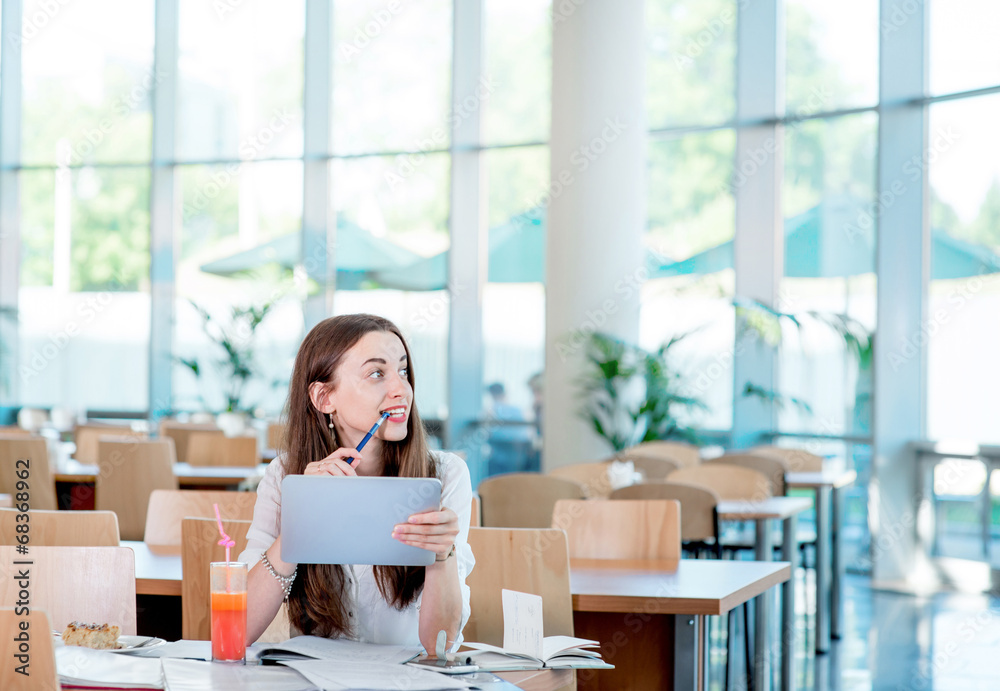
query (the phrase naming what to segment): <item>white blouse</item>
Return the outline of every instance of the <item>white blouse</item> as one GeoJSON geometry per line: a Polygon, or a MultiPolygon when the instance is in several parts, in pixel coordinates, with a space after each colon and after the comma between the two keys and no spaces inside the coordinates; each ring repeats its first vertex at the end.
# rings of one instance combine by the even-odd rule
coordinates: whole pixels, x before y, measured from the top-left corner
{"type": "MultiPolygon", "coordinates": [[[[348,610],[354,621],[353,639],[363,642],[415,646],[419,646],[419,613],[422,593],[406,609],[398,610],[384,600],[376,585],[372,565],[346,565],[348,610]]],[[[465,462],[458,455],[437,451],[431,451],[438,465],[438,476],[442,482],[442,506],[452,509],[458,516],[459,533],[455,540],[457,564],[462,600],[462,617],[457,641],[452,650],[463,640],[461,632],[470,617],[470,590],[465,580],[476,563],[468,541],[472,494],[469,471],[465,462]]],[[[258,487],[253,520],[247,535],[248,544],[238,559],[252,568],[259,560],[264,551],[271,546],[280,533],[281,499],[281,482],[285,474],[282,457],[270,463],[258,487]]]]}

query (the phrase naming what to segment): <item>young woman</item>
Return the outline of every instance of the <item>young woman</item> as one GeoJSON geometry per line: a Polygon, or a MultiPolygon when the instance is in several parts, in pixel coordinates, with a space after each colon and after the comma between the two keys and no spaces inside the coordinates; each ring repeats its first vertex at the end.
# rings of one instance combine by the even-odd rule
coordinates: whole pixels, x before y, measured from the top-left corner
{"type": "MultiPolygon", "coordinates": [[[[251,565],[248,583],[248,641],[256,641],[287,599],[292,636],[298,633],[329,637],[345,637],[372,643],[420,645],[433,655],[438,631],[446,630],[450,649],[459,639],[470,612],[470,593],[465,581],[475,562],[467,542],[472,496],[468,470],[463,460],[454,454],[429,451],[413,399],[414,379],[408,347],[399,329],[389,321],[373,315],[357,314],[328,318],[314,327],[301,344],[294,367],[286,409],[286,436],[283,453],[270,464],[260,485],[246,551],[239,558],[251,565]],[[426,567],[294,564],[281,560],[280,487],[285,474],[364,476],[438,477],[442,483],[441,510],[412,515],[408,523],[395,526],[393,536],[399,541],[435,552],[435,563],[426,567]],[[359,454],[354,448],[384,411],[391,414],[359,454]]],[[[325,525],[316,525],[316,531],[336,529],[325,525]]]]}

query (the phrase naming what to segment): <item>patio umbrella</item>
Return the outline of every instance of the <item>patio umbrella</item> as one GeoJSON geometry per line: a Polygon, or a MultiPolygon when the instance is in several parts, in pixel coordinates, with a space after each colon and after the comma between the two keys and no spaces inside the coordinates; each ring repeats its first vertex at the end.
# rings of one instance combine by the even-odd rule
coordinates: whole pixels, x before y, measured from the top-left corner
{"type": "MultiPolygon", "coordinates": [[[[860,219],[866,218],[867,207],[858,200],[847,196],[835,196],[802,213],[787,219],[785,223],[785,277],[844,277],[872,273],[875,269],[875,231],[871,224],[861,224],[860,219]]],[[[932,249],[931,280],[959,278],[1000,271],[1000,258],[987,248],[953,238],[941,229],[933,229],[931,235],[932,249]]],[[[664,264],[650,274],[652,278],[697,274],[707,274],[733,268],[733,241],[728,241],[678,262],[664,264]]]]}
{"type": "MultiPolygon", "coordinates": [[[[360,289],[362,281],[373,280],[378,272],[385,272],[412,264],[420,260],[420,256],[384,238],[378,238],[346,219],[338,219],[336,241],[337,286],[343,289],[360,289]]],[[[200,267],[203,272],[226,276],[234,276],[273,263],[290,270],[303,261],[300,233],[294,232],[254,247],[205,264],[200,267]]]]}

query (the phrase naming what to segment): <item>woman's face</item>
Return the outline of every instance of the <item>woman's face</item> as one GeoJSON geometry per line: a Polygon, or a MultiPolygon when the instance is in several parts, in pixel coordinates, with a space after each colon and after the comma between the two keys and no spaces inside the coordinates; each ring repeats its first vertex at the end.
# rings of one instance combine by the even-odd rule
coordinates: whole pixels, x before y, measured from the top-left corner
{"type": "Polygon", "coordinates": [[[400,441],[407,436],[407,425],[413,394],[407,375],[409,365],[403,345],[399,338],[391,332],[378,331],[368,333],[345,354],[335,373],[335,388],[329,391],[327,401],[333,412],[333,418],[340,445],[355,447],[384,412],[390,412],[390,416],[382,425],[362,453],[367,456],[369,450],[377,452],[381,440],[400,441]]]}

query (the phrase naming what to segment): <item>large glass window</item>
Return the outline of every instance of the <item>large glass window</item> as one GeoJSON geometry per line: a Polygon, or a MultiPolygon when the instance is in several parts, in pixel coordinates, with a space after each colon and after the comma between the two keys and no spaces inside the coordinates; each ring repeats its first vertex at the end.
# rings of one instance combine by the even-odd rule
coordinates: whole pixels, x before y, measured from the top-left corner
{"type": "MultiPolygon", "coordinates": [[[[930,38],[929,42],[930,82],[931,93],[937,95],[990,87],[1000,85],[1000,53],[997,49],[996,38],[1000,33],[1000,4],[989,0],[930,0],[930,38]]],[[[894,10],[889,17],[882,17],[883,32],[898,27],[907,20],[908,13],[902,8],[908,8],[910,4],[900,3],[901,7],[894,10]]],[[[914,8],[923,8],[922,3],[911,3],[914,8]]]]}
{"type": "MultiPolygon", "coordinates": [[[[1000,364],[993,346],[1000,338],[1000,206],[1000,165],[997,158],[983,152],[1000,152],[1000,135],[995,127],[1000,118],[1000,94],[937,104],[930,108],[930,140],[925,161],[915,162],[911,172],[917,173],[921,164],[929,167],[931,198],[931,285],[925,333],[914,334],[913,339],[928,339],[928,433],[931,439],[964,439],[987,444],[1000,443],[1000,432],[997,428],[995,398],[986,382],[999,381],[1000,364]]],[[[908,357],[907,352],[899,352],[898,357],[908,357]]]]}
{"type": "Polygon", "coordinates": [[[735,66],[737,2],[733,0],[651,0],[647,5],[646,30],[649,47],[647,66],[647,94],[648,122],[651,129],[693,125],[718,124],[730,121],[735,116],[735,66]]]}
{"type": "Polygon", "coordinates": [[[646,237],[645,283],[641,283],[640,345],[651,351],[676,337],[685,336],[671,349],[672,362],[684,375],[685,393],[707,405],[706,410],[683,422],[702,429],[726,430],[732,427],[734,325],[733,296],[734,292],[733,245],[735,212],[731,178],[735,154],[735,134],[731,129],[669,138],[657,138],[650,142],[649,230],[646,237]]]}

